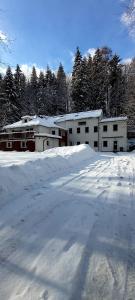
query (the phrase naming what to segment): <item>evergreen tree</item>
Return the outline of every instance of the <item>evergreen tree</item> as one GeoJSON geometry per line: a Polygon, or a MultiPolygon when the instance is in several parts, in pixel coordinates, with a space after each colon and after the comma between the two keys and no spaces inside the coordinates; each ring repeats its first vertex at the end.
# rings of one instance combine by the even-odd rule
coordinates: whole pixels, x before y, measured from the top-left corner
{"type": "Polygon", "coordinates": [[[39,75],[38,84],[38,96],[37,94],[38,102],[38,115],[42,114],[41,115],[47,114],[46,113],[46,105],[45,100],[46,102],[45,95],[45,77],[43,72],[41,71],[39,75]]]}
{"type": "Polygon", "coordinates": [[[31,114],[38,114],[38,79],[36,71],[36,69],[33,65],[30,81],[30,87],[29,85],[30,91],[30,102],[31,114]]]}
{"type": "Polygon", "coordinates": [[[87,61],[87,100],[88,110],[93,110],[94,108],[93,98],[92,96],[93,88],[93,84],[92,69],[92,59],[91,55],[89,55],[87,61]]]}
{"type": "Polygon", "coordinates": [[[82,107],[82,75],[81,71],[82,57],[81,53],[78,47],[75,56],[75,58],[73,67],[72,78],[72,99],[73,111],[81,111],[82,107]]]}
{"type": "Polygon", "coordinates": [[[108,74],[107,70],[108,70],[107,64],[107,60],[105,58],[103,54],[102,49],[97,49],[93,58],[92,71],[92,78],[93,82],[92,89],[92,96],[93,108],[96,109],[102,109],[105,114],[106,112],[106,106],[108,79],[108,74]]]}
{"type": "Polygon", "coordinates": [[[63,114],[66,113],[67,109],[67,88],[66,77],[63,66],[61,65],[63,64],[60,64],[58,69],[57,76],[57,112],[55,113],[59,114],[63,114]]]}
{"type": "Polygon", "coordinates": [[[4,99],[3,108],[5,111],[5,123],[12,123],[15,121],[19,120],[21,116],[20,113],[20,109],[19,105],[17,101],[17,97],[14,84],[14,80],[12,72],[10,67],[8,67],[6,73],[5,77],[4,78],[4,95],[5,95],[4,99]]]}
{"type": "Polygon", "coordinates": [[[126,86],[126,100],[127,98],[126,104],[124,108],[124,111],[125,113],[128,117],[128,121],[129,125],[134,125],[135,127],[135,58],[133,58],[131,64],[125,68],[126,86]]]}
{"type": "Polygon", "coordinates": [[[21,70],[19,65],[17,63],[16,69],[14,75],[14,84],[16,96],[16,98],[18,105],[18,109],[21,116],[23,110],[24,104],[25,85],[23,84],[24,82],[24,75],[21,70]]]}
{"type": "Polygon", "coordinates": [[[110,62],[110,115],[113,116],[117,116],[122,115],[123,111],[123,107],[125,104],[125,80],[120,63],[120,57],[115,54],[112,58],[110,62]]]}
{"type": "Polygon", "coordinates": [[[45,77],[45,97],[46,111],[48,115],[55,115],[57,110],[57,81],[55,76],[51,71],[49,67],[47,65],[47,69],[45,77]]]}

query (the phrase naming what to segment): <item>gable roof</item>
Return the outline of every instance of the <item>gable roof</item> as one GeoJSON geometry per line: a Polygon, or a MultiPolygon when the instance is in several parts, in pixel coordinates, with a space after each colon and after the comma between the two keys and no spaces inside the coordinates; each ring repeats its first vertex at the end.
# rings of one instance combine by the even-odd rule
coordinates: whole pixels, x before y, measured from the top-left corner
{"type": "Polygon", "coordinates": [[[54,119],[55,118],[46,116],[42,117],[39,117],[35,115],[36,116],[28,116],[22,117],[20,121],[16,122],[15,123],[4,126],[4,129],[8,129],[12,128],[10,129],[17,128],[22,128],[34,126],[39,126],[37,125],[51,128],[58,128],[65,129],[60,126],[54,123],[54,119]],[[26,122],[24,122],[25,117],[27,120],[27,118],[31,119],[26,122]]]}
{"type": "Polygon", "coordinates": [[[71,113],[63,115],[59,115],[54,117],[55,122],[57,123],[65,121],[76,120],[90,118],[97,118],[102,116],[102,111],[101,109],[99,110],[87,111],[85,112],[71,113]]]}
{"type": "Polygon", "coordinates": [[[37,116],[23,116],[20,121],[16,122],[12,124],[7,125],[2,128],[6,129],[10,129],[24,127],[22,128],[28,127],[40,125],[40,126],[58,128],[63,129],[67,130],[66,129],[58,125],[58,123],[66,121],[83,119],[90,118],[96,118],[101,116],[102,114],[102,110],[94,110],[92,111],[80,112],[76,113],[72,113],[63,115],[53,116],[43,116],[45,115],[37,116]],[[27,122],[24,122],[25,119],[28,119],[27,122]]]}

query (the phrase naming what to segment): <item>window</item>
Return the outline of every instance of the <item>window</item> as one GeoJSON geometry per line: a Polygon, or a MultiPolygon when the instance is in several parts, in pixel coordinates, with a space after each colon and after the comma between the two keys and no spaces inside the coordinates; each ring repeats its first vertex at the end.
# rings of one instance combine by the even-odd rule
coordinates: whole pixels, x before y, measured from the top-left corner
{"type": "Polygon", "coordinates": [[[98,127],[96,126],[94,126],[94,132],[98,132],[98,127]]]}
{"type": "Polygon", "coordinates": [[[124,151],[123,147],[120,147],[120,152],[123,152],[124,151]]]}
{"type": "Polygon", "coordinates": [[[85,133],[89,133],[89,127],[85,127],[85,133]]]}
{"type": "Polygon", "coordinates": [[[80,127],[77,128],[77,133],[80,133],[80,127]]]}
{"type": "Polygon", "coordinates": [[[21,148],[26,148],[26,141],[21,141],[21,148]]]}
{"type": "Polygon", "coordinates": [[[78,125],[86,125],[86,122],[85,121],[82,121],[78,122],[78,125]]]}
{"type": "Polygon", "coordinates": [[[94,141],[94,147],[98,147],[98,141],[94,141]]]}
{"type": "Polygon", "coordinates": [[[70,140],[70,146],[72,146],[72,142],[70,140]]]}
{"type": "Polygon", "coordinates": [[[72,134],[72,128],[69,128],[69,134],[72,134]]]}
{"type": "Polygon", "coordinates": [[[107,132],[107,125],[104,125],[103,127],[103,131],[106,132],[107,132]]]}
{"type": "Polygon", "coordinates": [[[55,130],[52,130],[52,135],[55,135],[55,130]]]}
{"type": "Polygon", "coordinates": [[[12,148],[12,142],[7,142],[7,148],[12,148]]]}
{"type": "Polygon", "coordinates": [[[108,147],[108,142],[107,141],[103,141],[103,147],[108,147]]]}
{"type": "Polygon", "coordinates": [[[119,125],[115,124],[113,126],[113,131],[118,131],[118,126],[119,125]]]}
{"type": "Polygon", "coordinates": [[[49,145],[49,141],[48,140],[46,144],[47,144],[48,147],[49,145]]]}
{"type": "Polygon", "coordinates": [[[80,145],[80,142],[77,142],[77,145],[80,145]]]}
{"type": "Polygon", "coordinates": [[[59,136],[61,136],[61,130],[59,128],[59,136]]]}
{"type": "Polygon", "coordinates": [[[85,144],[89,144],[89,141],[85,141],[85,144]]]}

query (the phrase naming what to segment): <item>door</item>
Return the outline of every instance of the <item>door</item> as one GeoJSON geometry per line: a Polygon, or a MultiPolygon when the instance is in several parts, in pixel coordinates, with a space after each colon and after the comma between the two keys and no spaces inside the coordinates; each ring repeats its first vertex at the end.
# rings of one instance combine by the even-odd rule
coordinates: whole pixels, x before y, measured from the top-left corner
{"type": "Polygon", "coordinates": [[[113,144],[113,151],[117,151],[117,145],[118,147],[117,142],[118,141],[114,141],[113,144]]]}

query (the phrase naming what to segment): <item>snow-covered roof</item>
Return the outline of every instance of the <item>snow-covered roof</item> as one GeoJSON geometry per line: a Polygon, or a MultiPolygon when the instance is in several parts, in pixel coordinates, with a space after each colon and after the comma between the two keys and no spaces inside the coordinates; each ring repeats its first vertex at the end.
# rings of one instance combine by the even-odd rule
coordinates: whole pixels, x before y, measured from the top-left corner
{"type": "Polygon", "coordinates": [[[91,111],[82,112],[66,114],[64,115],[60,115],[52,117],[48,116],[23,116],[20,121],[4,126],[4,129],[22,128],[40,125],[46,127],[51,127],[63,129],[67,130],[66,129],[58,125],[58,123],[65,121],[82,119],[89,118],[96,118],[101,116],[102,114],[102,110],[95,110],[91,111]],[[25,119],[27,119],[27,122],[25,122],[25,119]]]}
{"type": "Polygon", "coordinates": [[[64,121],[76,120],[80,119],[93,118],[97,118],[102,116],[102,110],[100,109],[101,110],[96,110],[83,112],[73,113],[63,115],[55,116],[54,119],[56,123],[58,123],[64,121]]]}
{"type": "Polygon", "coordinates": [[[12,124],[4,126],[4,130],[5,129],[22,128],[34,126],[40,125],[41,126],[52,128],[56,128],[65,129],[60,126],[54,123],[54,118],[52,117],[47,116],[41,117],[39,117],[35,115],[36,116],[25,116],[25,118],[20,118],[22,119],[21,120],[12,124]],[[27,119],[29,120],[27,122],[23,122],[25,121],[23,120],[27,118],[31,118],[29,119],[31,120],[27,119]]]}
{"type": "Polygon", "coordinates": [[[101,120],[100,123],[106,122],[110,122],[123,121],[127,120],[127,117],[114,117],[112,118],[106,118],[101,120]]]}

